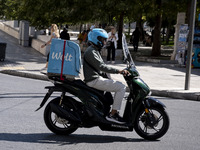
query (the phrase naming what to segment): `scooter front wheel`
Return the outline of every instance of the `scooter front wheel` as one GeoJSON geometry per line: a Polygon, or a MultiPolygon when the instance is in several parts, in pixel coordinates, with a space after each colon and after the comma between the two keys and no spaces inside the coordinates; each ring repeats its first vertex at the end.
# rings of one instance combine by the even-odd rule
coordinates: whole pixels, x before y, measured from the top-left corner
{"type": "Polygon", "coordinates": [[[144,109],[142,109],[139,111],[135,121],[134,130],[135,128],[136,133],[145,139],[150,140],[155,140],[163,136],[168,130],[170,121],[169,122],[169,117],[167,113],[164,108],[160,107],[152,107],[151,109],[150,107],[147,114],[144,109]]]}
{"type": "MultiPolygon", "coordinates": [[[[60,117],[55,113],[51,110],[51,108],[50,104],[53,103],[57,105],[59,105],[60,99],[60,97],[56,98],[49,102],[44,111],[44,119],[45,123],[49,130],[50,130],[54,133],[60,135],[68,135],[76,131],[78,127],[72,122],[69,121],[65,119],[60,117]]],[[[63,99],[62,106],[62,107],[70,109],[73,109],[73,106],[68,103],[66,103],[63,99]]]]}

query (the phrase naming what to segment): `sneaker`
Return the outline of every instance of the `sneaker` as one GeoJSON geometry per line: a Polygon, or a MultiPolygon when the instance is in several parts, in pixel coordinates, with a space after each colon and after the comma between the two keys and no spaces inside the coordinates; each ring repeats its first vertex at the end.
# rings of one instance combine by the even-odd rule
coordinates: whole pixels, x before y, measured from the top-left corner
{"type": "Polygon", "coordinates": [[[109,121],[114,122],[120,124],[125,124],[126,122],[121,118],[123,117],[120,117],[118,113],[116,113],[113,115],[109,114],[109,116],[106,116],[106,119],[109,121]]]}
{"type": "Polygon", "coordinates": [[[112,61],[112,64],[115,64],[115,61],[112,61]]]}

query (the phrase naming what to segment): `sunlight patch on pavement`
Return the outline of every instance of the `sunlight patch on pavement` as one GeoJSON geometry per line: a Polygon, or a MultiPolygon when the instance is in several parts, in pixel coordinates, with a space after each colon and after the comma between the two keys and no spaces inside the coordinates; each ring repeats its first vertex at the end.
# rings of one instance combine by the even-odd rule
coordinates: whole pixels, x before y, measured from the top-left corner
{"type": "Polygon", "coordinates": [[[25,70],[25,68],[23,67],[1,67],[2,70],[25,70]]]}

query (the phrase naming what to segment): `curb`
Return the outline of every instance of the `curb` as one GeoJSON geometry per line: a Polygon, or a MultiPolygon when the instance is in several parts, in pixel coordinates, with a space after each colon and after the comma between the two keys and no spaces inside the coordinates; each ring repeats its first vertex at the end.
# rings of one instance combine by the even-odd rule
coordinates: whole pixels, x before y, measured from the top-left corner
{"type": "MultiPolygon", "coordinates": [[[[200,92],[185,92],[185,93],[178,91],[163,90],[151,89],[152,95],[155,96],[168,97],[180,99],[191,100],[196,101],[200,101],[200,92]]],[[[23,72],[12,70],[4,70],[0,71],[0,73],[16,76],[28,78],[41,80],[48,81],[49,81],[47,76],[43,75],[40,75],[32,73],[23,72]]],[[[129,92],[129,88],[125,88],[127,89],[126,92],[129,92]]]]}
{"type": "Polygon", "coordinates": [[[184,99],[196,101],[200,101],[200,91],[199,93],[197,92],[185,92],[185,93],[177,91],[163,90],[161,90],[151,89],[152,93],[152,95],[157,96],[168,97],[180,99],[184,99]]]}
{"type": "Polygon", "coordinates": [[[153,63],[164,64],[172,64],[176,66],[177,65],[178,66],[180,65],[176,62],[178,61],[172,60],[165,60],[159,59],[151,58],[140,56],[135,58],[136,61],[147,62],[153,63]]]}
{"type": "Polygon", "coordinates": [[[1,71],[0,72],[1,73],[11,75],[16,76],[28,78],[41,80],[48,81],[49,81],[47,77],[43,75],[40,75],[32,73],[23,72],[12,70],[3,70],[1,71]]]}

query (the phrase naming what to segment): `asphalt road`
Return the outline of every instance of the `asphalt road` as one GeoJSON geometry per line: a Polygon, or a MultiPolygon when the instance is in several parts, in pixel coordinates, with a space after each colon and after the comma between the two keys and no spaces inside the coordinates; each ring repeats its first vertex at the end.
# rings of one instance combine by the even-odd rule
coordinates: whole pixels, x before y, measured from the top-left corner
{"type": "MultiPolygon", "coordinates": [[[[148,141],[144,140],[135,133],[135,131],[131,132],[110,132],[102,131],[97,127],[87,129],[81,128],[69,136],[59,136],[52,133],[46,127],[43,120],[43,112],[44,108],[35,113],[35,111],[38,107],[46,91],[44,87],[52,84],[49,82],[37,80],[23,78],[1,74],[0,75],[0,145],[0,149],[5,150],[46,150],[63,150],[69,150],[67,149],[77,150],[130,150],[199,150],[200,140],[199,142],[200,134],[200,103],[195,101],[157,97],[161,101],[167,106],[167,110],[169,114],[171,123],[169,130],[162,138],[156,141],[148,141]]],[[[58,94],[53,95],[55,98],[58,94]]]]}

